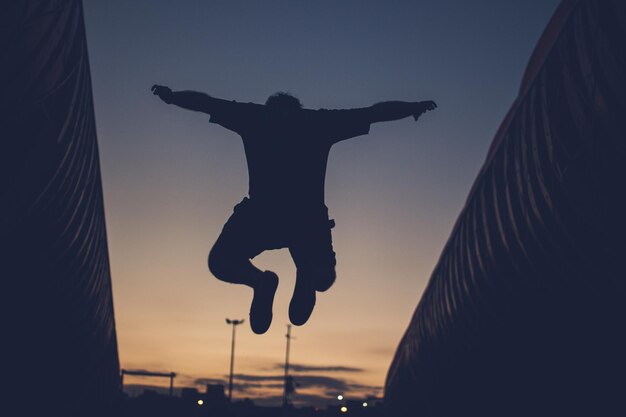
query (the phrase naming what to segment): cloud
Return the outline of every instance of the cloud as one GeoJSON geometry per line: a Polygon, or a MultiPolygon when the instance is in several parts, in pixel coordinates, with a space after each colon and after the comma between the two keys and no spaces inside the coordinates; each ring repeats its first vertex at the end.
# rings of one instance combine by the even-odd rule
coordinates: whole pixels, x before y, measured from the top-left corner
{"type": "MultiPolygon", "coordinates": [[[[123,369],[122,371],[126,372],[127,373],[152,373],[165,374],[169,374],[172,372],[166,371],[157,370],[135,369],[123,369]]],[[[133,376],[142,377],[146,377],[144,376],[150,377],[150,375],[131,375],[133,376]]],[[[177,374],[174,375],[177,376],[177,374]]]]}
{"type": "MultiPolygon", "coordinates": [[[[290,369],[296,372],[346,372],[355,373],[364,372],[364,369],[360,368],[341,366],[319,366],[299,364],[290,364],[290,369]]],[[[280,363],[275,364],[273,369],[281,369],[285,366],[280,363]]]]}
{"type": "MultiPolygon", "coordinates": [[[[337,394],[342,394],[350,398],[357,398],[380,397],[384,389],[380,386],[373,386],[361,384],[342,377],[333,375],[333,373],[355,373],[366,372],[362,369],[342,366],[312,366],[296,364],[291,368],[295,371],[292,375],[297,385],[295,395],[291,398],[295,406],[316,406],[321,407],[336,403],[337,394]]],[[[282,395],[284,374],[275,372],[283,366],[276,365],[271,368],[275,371],[267,374],[257,374],[239,373],[233,375],[234,382],[233,389],[237,399],[244,397],[249,398],[259,405],[277,406],[282,403],[282,395]]],[[[199,378],[189,379],[190,385],[195,386],[200,392],[204,392],[203,387],[208,384],[220,384],[228,387],[228,374],[221,377],[199,378]]]]}
{"type": "Polygon", "coordinates": [[[218,384],[224,385],[227,384],[227,379],[213,378],[197,378],[193,380],[193,385],[199,385],[218,384]]]}
{"type": "MultiPolygon", "coordinates": [[[[345,379],[321,375],[292,375],[295,381],[298,385],[298,389],[319,389],[331,395],[335,395],[337,393],[341,393],[357,391],[363,391],[378,392],[382,390],[382,387],[365,385],[351,382],[345,379]]],[[[242,381],[245,383],[260,383],[265,388],[282,388],[283,375],[263,375],[241,374],[235,374],[234,378],[239,385],[242,381]]]]}
{"type": "MultiPolygon", "coordinates": [[[[300,388],[315,388],[313,387],[343,391],[347,390],[349,384],[343,379],[320,375],[292,375],[294,379],[300,388]]],[[[233,378],[237,381],[254,382],[281,382],[285,379],[283,375],[262,375],[240,374],[235,374],[233,378]]],[[[276,386],[281,384],[272,384],[276,386]]]]}
{"type": "Polygon", "coordinates": [[[282,375],[263,375],[243,374],[234,374],[233,377],[234,379],[242,381],[282,381],[285,377],[282,375]]]}
{"type": "MultiPolygon", "coordinates": [[[[330,397],[322,395],[297,393],[299,394],[294,395],[291,400],[292,404],[299,407],[312,406],[323,408],[330,405],[337,405],[337,401],[335,397],[330,397]]],[[[266,396],[252,399],[256,405],[263,406],[277,406],[281,405],[283,399],[282,395],[275,395],[273,396],[266,396]]]]}
{"type": "MultiPolygon", "coordinates": [[[[264,390],[268,388],[274,388],[269,384],[264,383],[264,381],[256,382],[255,381],[249,382],[242,382],[241,380],[237,381],[237,375],[232,376],[236,382],[233,387],[233,391],[247,394],[252,393],[256,390],[260,389],[264,390]]],[[[216,378],[203,378],[196,378],[190,383],[201,391],[203,390],[202,386],[203,387],[209,384],[217,384],[222,385],[227,388],[228,384],[228,379],[226,376],[224,379],[216,378]]],[[[281,384],[274,384],[278,387],[282,389],[282,378],[281,380],[281,384]]]]}
{"type": "Polygon", "coordinates": [[[325,376],[317,375],[298,375],[294,377],[294,381],[298,384],[300,388],[320,388],[326,391],[330,390],[339,391],[341,392],[350,390],[350,385],[347,381],[343,379],[325,376]]]}

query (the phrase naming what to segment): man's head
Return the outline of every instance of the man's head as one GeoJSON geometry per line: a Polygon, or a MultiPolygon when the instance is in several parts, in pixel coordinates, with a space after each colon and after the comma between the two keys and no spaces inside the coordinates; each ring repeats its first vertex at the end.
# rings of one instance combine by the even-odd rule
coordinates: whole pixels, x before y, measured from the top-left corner
{"type": "Polygon", "coordinates": [[[277,92],[268,97],[266,101],[265,105],[271,108],[282,111],[293,111],[302,109],[302,105],[299,100],[299,99],[286,92],[277,92]]]}

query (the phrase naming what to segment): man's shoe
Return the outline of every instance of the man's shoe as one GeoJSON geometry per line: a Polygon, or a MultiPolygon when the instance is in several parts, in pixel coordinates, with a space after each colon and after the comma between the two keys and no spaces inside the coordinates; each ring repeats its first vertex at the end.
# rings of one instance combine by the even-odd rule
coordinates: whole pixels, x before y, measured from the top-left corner
{"type": "Polygon", "coordinates": [[[316,279],[314,280],[312,285],[316,291],[320,292],[324,292],[328,290],[334,283],[336,279],[336,274],[333,267],[332,271],[322,272],[315,275],[316,279]]]}
{"type": "Polygon", "coordinates": [[[289,307],[289,317],[292,324],[300,326],[307,322],[314,308],[316,300],[316,292],[310,279],[305,278],[298,274],[294,291],[289,307]]]}
{"type": "Polygon", "coordinates": [[[263,334],[269,329],[273,315],[272,310],[274,297],[278,283],[278,276],[273,272],[265,270],[263,278],[253,287],[254,294],[250,310],[250,324],[254,333],[259,334],[263,334]]]}

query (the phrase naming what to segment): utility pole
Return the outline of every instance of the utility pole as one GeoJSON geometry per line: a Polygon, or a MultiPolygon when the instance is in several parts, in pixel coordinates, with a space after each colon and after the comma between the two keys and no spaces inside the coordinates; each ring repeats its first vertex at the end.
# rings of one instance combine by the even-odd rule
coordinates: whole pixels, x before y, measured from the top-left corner
{"type": "Polygon", "coordinates": [[[229,387],[228,398],[229,404],[232,400],[233,377],[234,363],[235,339],[236,330],[236,326],[245,322],[243,319],[239,320],[231,320],[226,317],[226,322],[228,325],[232,325],[232,331],[231,354],[230,366],[229,387]]]}
{"type": "Polygon", "coordinates": [[[290,352],[291,330],[291,325],[287,325],[287,332],[286,337],[287,341],[286,346],[286,353],[284,371],[284,384],[283,403],[283,407],[287,407],[289,403],[288,398],[290,391],[291,393],[292,387],[289,385],[292,383],[289,379],[289,358],[290,352]]]}

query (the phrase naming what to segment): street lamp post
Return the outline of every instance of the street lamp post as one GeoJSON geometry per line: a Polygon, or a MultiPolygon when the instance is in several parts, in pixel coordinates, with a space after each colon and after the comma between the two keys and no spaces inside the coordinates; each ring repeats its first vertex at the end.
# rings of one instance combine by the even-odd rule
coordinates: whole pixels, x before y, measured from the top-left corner
{"type": "Polygon", "coordinates": [[[239,320],[231,320],[226,317],[226,322],[228,325],[232,325],[232,332],[231,353],[230,368],[229,385],[228,400],[230,404],[232,397],[233,378],[234,362],[235,340],[236,326],[243,323],[244,321],[243,319],[239,320]]]}

